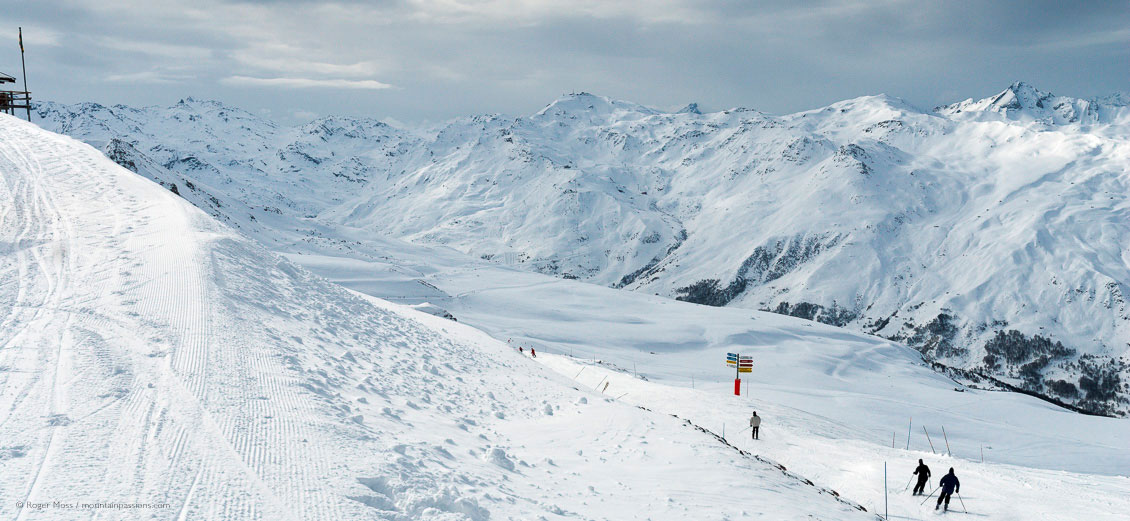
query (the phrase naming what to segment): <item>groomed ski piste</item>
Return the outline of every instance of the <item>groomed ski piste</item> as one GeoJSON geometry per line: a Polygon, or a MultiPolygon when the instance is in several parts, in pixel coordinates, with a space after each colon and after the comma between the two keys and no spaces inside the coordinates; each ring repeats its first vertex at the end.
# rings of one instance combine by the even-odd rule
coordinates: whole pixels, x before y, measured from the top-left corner
{"type": "MultiPolygon", "coordinates": [[[[874,519],[883,513],[882,465],[886,460],[891,519],[922,519],[935,512],[902,490],[919,456],[934,470],[931,490],[949,466],[956,467],[967,512],[983,519],[1121,519],[1130,508],[1129,424],[1124,420],[1077,415],[1023,395],[965,389],[926,368],[914,351],[886,341],[792,318],[737,309],[710,308],[506,269],[460,257],[453,252],[388,241],[384,262],[297,254],[284,259],[237,234],[167,190],[114,164],[93,148],[0,115],[0,507],[2,519],[874,519]],[[728,350],[755,356],[745,396],[731,397],[732,374],[722,362],[728,350]],[[354,289],[408,303],[429,302],[456,315],[458,323],[344,289],[300,266],[354,289]],[[765,418],[758,442],[740,430],[754,409],[765,418]],[[71,509],[54,503],[146,504],[146,508],[71,509]],[[939,429],[945,427],[952,457],[933,454],[919,428],[930,431],[935,451],[944,452],[939,429]],[[515,351],[516,344],[540,350],[536,361],[515,351]]],[[[956,496],[950,513],[964,515],[956,496]]]]}

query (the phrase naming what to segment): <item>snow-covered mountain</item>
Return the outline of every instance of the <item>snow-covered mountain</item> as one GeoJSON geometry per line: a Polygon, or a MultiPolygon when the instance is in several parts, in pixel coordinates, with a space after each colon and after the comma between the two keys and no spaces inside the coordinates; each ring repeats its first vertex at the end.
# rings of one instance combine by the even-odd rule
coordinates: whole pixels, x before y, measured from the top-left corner
{"type": "Polygon", "coordinates": [[[767,459],[737,449],[687,421],[619,402],[561,375],[476,329],[351,292],[312,274],[233,231],[161,187],[112,163],[95,149],[6,115],[0,119],[0,519],[316,520],[661,519],[746,517],[751,510],[775,519],[876,519],[859,505],[767,459]]]}
{"type": "Polygon", "coordinates": [[[440,248],[381,239],[386,257],[362,262],[352,249],[337,256],[289,255],[341,281],[370,291],[407,291],[405,281],[420,295],[442,298],[461,317],[515,343],[505,344],[471,327],[345,290],[268,251],[163,188],[112,163],[91,147],[0,114],[0,511],[3,519],[299,519],[462,520],[517,519],[874,519],[881,508],[898,517],[921,518],[934,510],[896,485],[919,457],[938,470],[957,466],[967,496],[951,506],[987,519],[1120,519],[1130,504],[1130,481],[1121,476],[1130,457],[1122,445],[1130,425],[1123,419],[1080,416],[1027,396],[965,387],[931,371],[916,352],[894,342],[790,317],[735,308],[706,307],[508,268],[440,248]],[[754,354],[758,365],[740,396],[729,396],[732,372],[718,361],[729,349],[754,354]],[[741,429],[752,407],[765,418],[760,441],[741,429]],[[539,349],[537,359],[515,351],[514,344],[539,349]]]}
{"type": "Polygon", "coordinates": [[[1125,125],[1130,124],[1130,97],[1122,93],[1096,99],[1082,99],[1056,95],[1041,91],[1027,83],[1017,82],[996,96],[979,100],[970,99],[957,103],[935,108],[937,112],[952,119],[970,119],[983,121],[1006,120],[1022,122],[1036,122],[1051,126],[1062,126],[1077,125],[1089,127],[1087,131],[1095,131],[1095,126],[1113,125],[1115,133],[1124,135],[1125,125]]]}
{"type": "Polygon", "coordinates": [[[942,364],[998,377],[1016,386],[1096,412],[1125,413],[1128,409],[1130,314],[1125,297],[1130,289],[1130,224],[1127,201],[1130,125],[1125,95],[1091,100],[1053,96],[1018,82],[996,96],[923,111],[886,96],[863,97],[804,112],[776,117],[743,108],[704,114],[694,105],[673,114],[585,93],[564,96],[530,117],[474,116],[427,128],[400,129],[369,119],[330,117],[291,129],[216,102],[187,99],[170,108],[42,104],[37,112],[44,126],[95,144],[122,164],[175,190],[193,203],[278,251],[380,256],[370,240],[374,234],[449,246],[485,259],[550,274],[701,303],[764,309],[846,327],[907,343],[942,364]]]}

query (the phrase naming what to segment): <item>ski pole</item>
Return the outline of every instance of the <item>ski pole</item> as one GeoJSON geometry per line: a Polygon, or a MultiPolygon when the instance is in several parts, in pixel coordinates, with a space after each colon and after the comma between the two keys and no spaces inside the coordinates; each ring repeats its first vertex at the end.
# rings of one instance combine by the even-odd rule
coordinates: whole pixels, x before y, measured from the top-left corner
{"type": "Polygon", "coordinates": [[[904,487],[904,491],[909,488],[909,484],[913,481],[914,476],[912,475],[905,486],[904,487]]]}
{"type": "Polygon", "coordinates": [[[962,505],[964,513],[968,513],[963,501],[959,493],[956,493],[962,505]]]}
{"type": "Polygon", "coordinates": [[[924,505],[926,501],[928,501],[932,496],[940,487],[940,486],[936,488],[920,503],[920,505],[924,505]]]}

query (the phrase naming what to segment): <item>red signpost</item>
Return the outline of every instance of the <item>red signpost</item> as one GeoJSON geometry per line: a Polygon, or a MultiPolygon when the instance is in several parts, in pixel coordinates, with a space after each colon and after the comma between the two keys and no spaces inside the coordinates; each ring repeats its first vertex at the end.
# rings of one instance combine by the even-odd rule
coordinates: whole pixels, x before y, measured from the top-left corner
{"type": "Polygon", "coordinates": [[[752,373],[753,361],[752,356],[742,356],[737,353],[727,353],[727,358],[726,362],[728,366],[733,366],[736,370],[736,376],[734,384],[734,396],[741,396],[741,373],[752,373]]]}

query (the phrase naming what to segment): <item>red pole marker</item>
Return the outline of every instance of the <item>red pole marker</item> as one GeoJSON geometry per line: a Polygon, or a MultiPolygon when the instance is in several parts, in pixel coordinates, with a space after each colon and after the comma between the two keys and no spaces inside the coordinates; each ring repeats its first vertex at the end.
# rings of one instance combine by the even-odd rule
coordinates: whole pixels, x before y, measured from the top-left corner
{"type": "Polygon", "coordinates": [[[740,396],[741,386],[741,380],[740,378],[736,378],[734,382],[734,395],[739,396],[740,396]]]}

